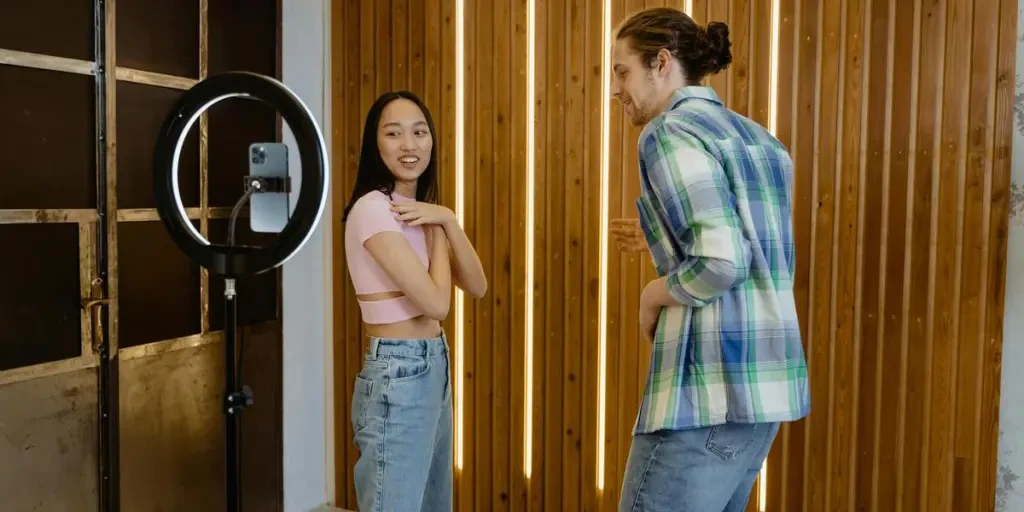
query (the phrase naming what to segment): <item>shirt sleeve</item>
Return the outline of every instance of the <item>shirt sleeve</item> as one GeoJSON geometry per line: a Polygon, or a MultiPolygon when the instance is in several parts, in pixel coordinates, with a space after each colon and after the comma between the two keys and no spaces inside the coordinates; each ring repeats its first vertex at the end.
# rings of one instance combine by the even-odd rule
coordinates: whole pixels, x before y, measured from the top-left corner
{"type": "Polygon", "coordinates": [[[394,232],[403,233],[397,217],[397,213],[392,211],[390,202],[385,195],[375,192],[371,192],[359,200],[353,207],[350,213],[348,221],[350,228],[354,230],[356,238],[359,244],[363,244],[366,240],[375,235],[384,232],[394,232]]]}
{"type": "Polygon", "coordinates": [[[751,258],[750,245],[743,233],[735,196],[723,167],[705,148],[700,141],[677,124],[663,122],[644,136],[640,149],[646,170],[644,176],[653,195],[656,212],[664,224],[663,235],[673,237],[677,247],[683,248],[679,264],[666,275],[670,295],[681,304],[702,308],[747,278],[751,258]]]}

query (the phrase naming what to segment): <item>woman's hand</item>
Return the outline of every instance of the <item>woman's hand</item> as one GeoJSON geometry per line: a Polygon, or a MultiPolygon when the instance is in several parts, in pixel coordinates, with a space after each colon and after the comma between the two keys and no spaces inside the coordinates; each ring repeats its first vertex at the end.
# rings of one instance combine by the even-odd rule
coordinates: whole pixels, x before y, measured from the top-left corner
{"type": "Polygon", "coordinates": [[[646,242],[645,237],[640,225],[639,219],[631,219],[622,218],[618,219],[611,219],[609,229],[612,238],[621,252],[646,252],[648,249],[646,242]]]}
{"type": "Polygon", "coordinates": [[[392,201],[392,211],[399,213],[398,219],[407,223],[411,226],[416,226],[430,224],[442,225],[451,223],[456,221],[455,214],[449,209],[441,205],[422,202],[398,202],[392,201]]]}

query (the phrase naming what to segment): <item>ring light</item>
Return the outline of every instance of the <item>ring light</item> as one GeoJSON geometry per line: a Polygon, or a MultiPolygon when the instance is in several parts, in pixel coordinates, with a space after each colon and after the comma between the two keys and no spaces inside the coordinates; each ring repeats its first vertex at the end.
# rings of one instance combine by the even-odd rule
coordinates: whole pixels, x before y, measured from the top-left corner
{"type": "Polygon", "coordinates": [[[286,262],[307,242],[320,220],[327,201],[329,173],[328,152],[322,133],[309,109],[288,87],[273,78],[248,72],[230,72],[212,76],[201,81],[185,92],[167,116],[157,140],[154,157],[154,190],[158,215],[177,246],[189,259],[225,280],[225,387],[223,411],[226,416],[226,499],[228,512],[241,510],[240,478],[239,414],[253,403],[252,390],[247,386],[238,387],[240,360],[237,343],[237,296],[234,279],[268,271],[286,262]],[[198,231],[187,216],[181,197],[178,181],[181,150],[188,133],[200,116],[218,102],[235,97],[254,99],[273,107],[284,119],[293,134],[301,162],[300,189],[294,211],[271,245],[265,248],[234,245],[234,224],[242,206],[253,194],[290,192],[286,155],[280,160],[283,177],[245,176],[244,193],[231,212],[227,244],[213,244],[198,231]]]}
{"type": "Polygon", "coordinates": [[[272,78],[248,72],[230,72],[212,76],[196,84],[181,97],[166,119],[159,135],[154,156],[154,191],[158,213],[177,246],[192,260],[217,275],[228,277],[258,274],[279,266],[292,257],[308,240],[320,219],[327,200],[329,176],[328,152],[321,132],[308,108],[287,86],[272,78]],[[301,185],[294,213],[272,245],[262,248],[211,244],[189,220],[182,201],[178,181],[180,154],[189,131],[202,114],[216,103],[232,97],[243,97],[258,100],[276,109],[282,116],[294,135],[301,161],[301,185]]]}

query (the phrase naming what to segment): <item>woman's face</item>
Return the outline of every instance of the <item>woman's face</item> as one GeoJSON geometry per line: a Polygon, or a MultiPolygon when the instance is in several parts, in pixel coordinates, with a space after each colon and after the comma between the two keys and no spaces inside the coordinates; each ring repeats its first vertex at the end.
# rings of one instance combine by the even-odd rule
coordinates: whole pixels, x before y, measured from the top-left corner
{"type": "Polygon", "coordinates": [[[414,102],[401,98],[391,102],[384,108],[378,128],[378,145],[382,159],[398,181],[415,182],[426,168],[429,162],[433,143],[432,136],[424,114],[414,102]]]}

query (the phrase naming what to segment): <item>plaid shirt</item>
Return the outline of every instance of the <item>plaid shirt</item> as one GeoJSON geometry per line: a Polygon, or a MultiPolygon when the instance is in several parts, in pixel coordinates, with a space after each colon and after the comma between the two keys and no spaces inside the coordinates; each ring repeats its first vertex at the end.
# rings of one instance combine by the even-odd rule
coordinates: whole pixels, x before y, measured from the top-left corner
{"type": "Polygon", "coordinates": [[[799,420],[809,412],[810,400],[806,367],[793,291],[795,255],[791,220],[792,162],[785,147],[760,125],[725,108],[712,88],[689,86],[675,92],[666,111],[646,125],[639,139],[641,197],[636,201],[641,223],[658,275],[667,278],[670,295],[683,306],[663,308],[659,319],[646,386],[633,433],[696,428],[725,423],[777,422],[799,420]]]}

